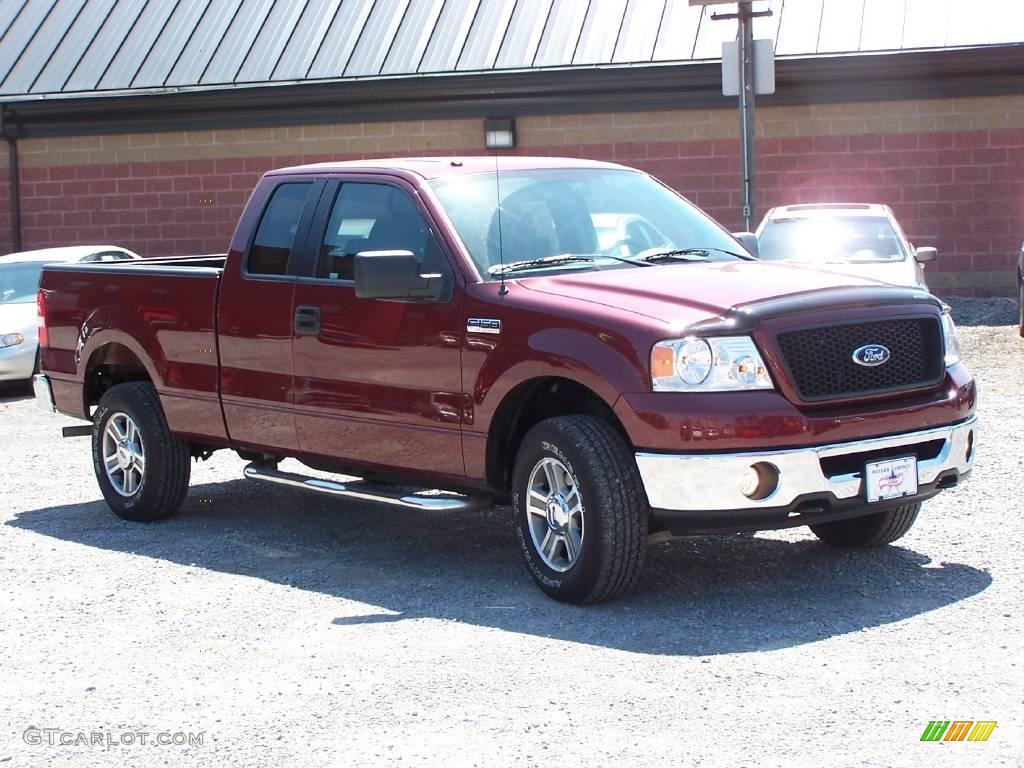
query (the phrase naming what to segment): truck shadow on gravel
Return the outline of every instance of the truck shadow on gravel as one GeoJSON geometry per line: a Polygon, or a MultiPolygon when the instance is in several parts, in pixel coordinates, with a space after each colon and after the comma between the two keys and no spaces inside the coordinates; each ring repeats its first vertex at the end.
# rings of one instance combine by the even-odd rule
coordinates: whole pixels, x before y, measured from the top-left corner
{"type": "MultiPolygon", "coordinates": [[[[82,545],[260,579],[355,601],[362,605],[339,606],[338,633],[358,624],[395,622],[424,617],[451,620],[526,634],[648,654],[699,655],[757,651],[795,646],[906,619],[975,595],[992,583],[989,573],[960,563],[936,563],[908,548],[896,546],[870,552],[837,552],[810,538],[796,542],[741,536],[677,540],[653,547],[637,589],[616,603],[581,608],[557,604],[535,590],[520,562],[507,509],[433,516],[351,503],[240,481],[193,486],[180,514],[159,524],[121,522],[100,501],[21,512],[7,525],[82,545]]],[[[122,568],[137,567],[127,559],[122,568]]]]}

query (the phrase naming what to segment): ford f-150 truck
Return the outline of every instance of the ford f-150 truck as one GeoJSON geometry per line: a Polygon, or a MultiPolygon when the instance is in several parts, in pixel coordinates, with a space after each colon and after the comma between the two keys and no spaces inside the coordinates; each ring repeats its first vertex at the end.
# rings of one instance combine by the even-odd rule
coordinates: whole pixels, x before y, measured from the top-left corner
{"type": "Polygon", "coordinates": [[[187,493],[191,460],[231,448],[247,461],[247,478],[423,510],[461,509],[510,502],[519,546],[534,582],[555,599],[581,604],[615,598],[635,583],[650,537],[750,531],[805,525],[826,543],[845,548],[883,546],[909,531],[923,501],[967,478],[974,459],[976,391],[944,305],[926,292],[752,259],[733,237],[687,201],[645,173],[606,163],[546,158],[469,157],[327,163],[269,171],[253,191],[225,256],[159,259],[121,265],[47,266],[38,297],[42,372],[34,382],[44,407],[86,420],[99,489],[116,515],[148,522],[173,514],[187,493]],[[283,458],[297,459],[320,475],[280,470],[283,458]]]}

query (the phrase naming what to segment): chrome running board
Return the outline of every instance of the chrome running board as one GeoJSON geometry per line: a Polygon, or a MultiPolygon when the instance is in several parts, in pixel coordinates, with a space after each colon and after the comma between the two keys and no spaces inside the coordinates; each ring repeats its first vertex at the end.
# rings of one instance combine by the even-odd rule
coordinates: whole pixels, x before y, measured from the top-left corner
{"type": "Polygon", "coordinates": [[[271,465],[251,463],[244,468],[245,477],[325,494],[431,512],[466,511],[482,509],[491,506],[491,500],[487,497],[475,497],[440,491],[418,490],[402,487],[372,484],[362,480],[343,482],[320,479],[282,471],[271,465]]]}

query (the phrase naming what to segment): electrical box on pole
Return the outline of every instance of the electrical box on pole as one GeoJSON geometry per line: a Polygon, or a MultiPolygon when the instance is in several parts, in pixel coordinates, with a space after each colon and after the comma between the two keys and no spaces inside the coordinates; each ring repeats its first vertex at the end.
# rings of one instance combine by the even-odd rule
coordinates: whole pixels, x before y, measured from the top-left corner
{"type": "MultiPolygon", "coordinates": [[[[770,39],[753,39],[753,50],[754,90],[755,95],[766,95],[775,93],[775,76],[774,41],[770,39]]],[[[737,41],[722,43],[722,93],[726,96],[736,96],[740,95],[739,46],[737,41]]]]}

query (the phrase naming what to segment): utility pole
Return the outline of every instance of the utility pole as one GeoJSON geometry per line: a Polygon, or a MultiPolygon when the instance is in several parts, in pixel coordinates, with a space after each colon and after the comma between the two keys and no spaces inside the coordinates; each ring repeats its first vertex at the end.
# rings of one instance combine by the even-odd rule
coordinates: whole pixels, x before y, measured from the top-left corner
{"type": "Polygon", "coordinates": [[[752,19],[750,2],[740,2],[738,8],[738,41],[740,66],[740,125],[741,135],[742,211],[745,231],[752,231],[755,202],[755,104],[752,19]]]}
{"type": "MultiPolygon", "coordinates": [[[[772,15],[772,10],[754,11],[752,7],[754,0],[737,0],[737,13],[712,13],[711,20],[737,19],[738,23],[737,36],[738,95],[739,99],[742,214],[744,229],[751,232],[755,219],[755,181],[756,175],[755,152],[756,129],[755,116],[755,94],[758,90],[754,67],[755,49],[753,34],[753,19],[772,15]]],[[[691,5],[702,5],[719,4],[723,0],[691,0],[691,5]]],[[[771,76],[771,90],[774,91],[774,72],[771,76]]],[[[723,90],[727,89],[723,79],[723,90]]]]}

